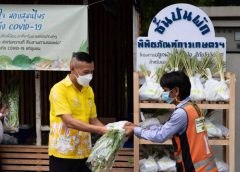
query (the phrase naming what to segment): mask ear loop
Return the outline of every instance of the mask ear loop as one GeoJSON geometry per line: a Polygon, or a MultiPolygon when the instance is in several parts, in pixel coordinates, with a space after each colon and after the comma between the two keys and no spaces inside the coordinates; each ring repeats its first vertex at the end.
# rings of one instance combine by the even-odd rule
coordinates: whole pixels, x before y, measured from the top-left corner
{"type": "MultiPolygon", "coordinates": [[[[180,103],[181,102],[177,97],[176,95],[174,98],[175,102],[180,103]]],[[[174,87],[171,91],[170,89],[170,92],[174,89],[174,87]]]]}
{"type": "Polygon", "coordinates": [[[76,76],[75,74],[73,75],[77,78],[80,76],[77,71],[76,72],[78,76],[76,76]]]}
{"type": "Polygon", "coordinates": [[[174,98],[177,103],[180,103],[181,101],[177,99],[179,98],[176,97],[174,98]]]}

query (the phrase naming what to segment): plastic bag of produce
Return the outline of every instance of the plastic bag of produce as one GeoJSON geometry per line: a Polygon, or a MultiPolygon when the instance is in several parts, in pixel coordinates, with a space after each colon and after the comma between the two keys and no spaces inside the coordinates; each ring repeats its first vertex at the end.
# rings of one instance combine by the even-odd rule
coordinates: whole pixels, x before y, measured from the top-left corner
{"type": "Polygon", "coordinates": [[[222,133],[221,129],[220,129],[209,120],[207,119],[205,119],[206,128],[207,128],[208,137],[222,137],[223,134],[222,133]]]}
{"type": "Polygon", "coordinates": [[[227,82],[224,77],[225,63],[222,56],[223,55],[218,52],[217,52],[214,57],[216,66],[215,68],[218,72],[220,76],[220,81],[217,80],[212,78],[212,73],[211,75],[210,69],[207,69],[207,75],[208,79],[205,84],[205,89],[206,99],[212,101],[228,101],[230,96],[230,92],[228,84],[228,80],[227,82]]]}
{"type": "Polygon", "coordinates": [[[8,110],[6,114],[5,115],[3,122],[4,131],[7,132],[12,132],[10,133],[18,132],[19,128],[19,119],[18,115],[19,111],[19,84],[17,80],[12,80],[9,84],[7,89],[6,90],[3,94],[4,94],[2,100],[3,98],[4,103],[8,104],[7,105],[8,110]]]}
{"type": "Polygon", "coordinates": [[[227,83],[227,81],[220,81],[216,88],[217,96],[217,100],[222,101],[228,101],[230,97],[230,91],[229,87],[227,83]]]}
{"type": "Polygon", "coordinates": [[[143,128],[149,128],[151,126],[156,125],[160,125],[160,120],[159,122],[158,118],[148,118],[143,121],[139,123],[139,126],[143,128]]]}
{"type": "Polygon", "coordinates": [[[210,78],[206,81],[206,82],[204,86],[205,87],[204,92],[205,92],[206,100],[211,101],[216,101],[217,99],[217,90],[215,89],[217,86],[219,82],[217,80],[210,78]]]}
{"type": "Polygon", "coordinates": [[[18,142],[17,138],[8,134],[3,134],[3,138],[1,144],[11,145],[15,145],[19,143],[18,142]]]}
{"type": "Polygon", "coordinates": [[[200,79],[200,75],[198,74],[193,77],[190,77],[191,88],[191,92],[190,96],[192,100],[203,100],[205,99],[204,88],[202,83],[200,79]]]}
{"type": "Polygon", "coordinates": [[[124,124],[128,121],[120,121],[116,122],[110,123],[106,125],[107,129],[111,130],[109,129],[125,130],[123,128],[124,124]]]}
{"type": "Polygon", "coordinates": [[[205,84],[205,90],[206,100],[211,101],[227,101],[229,100],[230,92],[229,88],[226,82],[224,81],[218,81],[215,79],[211,78],[207,80],[205,84]]]}
{"type": "Polygon", "coordinates": [[[229,82],[225,80],[224,75],[225,65],[226,67],[225,61],[223,59],[223,55],[218,52],[215,55],[216,69],[218,70],[220,77],[220,81],[216,88],[218,97],[217,100],[219,100],[228,101],[230,96],[230,92],[229,87],[227,83],[229,82]]]}
{"type": "Polygon", "coordinates": [[[229,169],[228,165],[224,162],[216,159],[216,164],[219,172],[228,172],[229,170],[229,169]]]}
{"type": "Polygon", "coordinates": [[[171,171],[176,171],[176,162],[168,157],[169,156],[165,156],[161,158],[162,159],[157,160],[158,167],[158,171],[169,171],[173,172],[171,171]]]}
{"type": "Polygon", "coordinates": [[[140,101],[141,100],[159,100],[163,91],[163,90],[158,82],[157,84],[152,77],[148,77],[148,75],[145,79],[145,83],[143,84],[139,90],[140,101]]]}
{"type": "Polygon", "coordinates": [[[99,172],[100,170],[109,171],[115,159],[115,157],[120,148],[122,148],[123,145],[126,139],[125,136],[125,131],[122,127],[125,123],[127,121],[122,121],[114,123],[108,124],[107,128],[111,129],[105,134],[97,140],[96,144],[95,144],[91,153],[87,160],[87,164],[90,169],[94,172],[99,172]]]}
{"type": "Polygon", "coordinates": [[[208,80],[205,82],[204,87],[205,87],[204,91],[206,96],[206,100],[211,101],[227,101],[229,100],[230,92],[227,82],[229,82],[224,80],[223,76],[221,76],[221,81],[219,81],[215,79],[213,79],[211,73],[209,69],[207,69],[208,76],[208,80]]]}
{"type": "Polygon", "coordinates": [[[229,129],[227,128],[221,124],[216,124],[214,125],[222,131],[222,136],[227,137],[229,137],[229,129]]]}
{"type": "Polygon", "coordinates": [[[140,172],[156,172],[158,171],[158,167],[157,163],[153,157],[151,156],[149,156],[148,159],[144,159],[140,160],[140,172]]]}

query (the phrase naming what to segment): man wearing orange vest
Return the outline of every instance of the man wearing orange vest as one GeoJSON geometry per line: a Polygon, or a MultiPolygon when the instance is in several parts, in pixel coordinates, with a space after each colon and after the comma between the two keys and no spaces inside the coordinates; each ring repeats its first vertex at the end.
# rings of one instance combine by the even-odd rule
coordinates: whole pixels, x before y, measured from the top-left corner
{"type": "Polygon", "coordinates": [[[178,172],[216,172],[218,171],[212,150],[208,142],[207,133],[205,125],[204,118],[198,106],[192,103],[189,96],[190,96],[191,84],[189,79],[184,72],[177,71],[164,74],[161,79],[160,84],[164,90],[162,94],[162,99],[166,102],[170,104],[172,103],[176,105],[175,109],[169,120],[165,124],[158,126],[152,126],[149,128],[143,128],[136,126],[130,122],[125,125],[126,134],[130,135],[133,131],[137,137],[152,141],[161,143],[172,137],[174,149],[174,153],[176,161],[177,162],[176,167],[178,172]]]}

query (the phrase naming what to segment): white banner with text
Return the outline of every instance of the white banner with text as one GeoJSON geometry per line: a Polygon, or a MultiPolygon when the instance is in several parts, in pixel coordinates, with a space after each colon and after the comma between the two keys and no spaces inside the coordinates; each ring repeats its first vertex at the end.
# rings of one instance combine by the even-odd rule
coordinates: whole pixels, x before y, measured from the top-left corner
{"type": "Polygon", "coordinates": [[[69,63],[73,52],[82,51],[88,52],[88,10],[87,6],[81,5],[6,5],[0,5],[0,70],[56,70],[65,71],[69,70],[69,63]]]}

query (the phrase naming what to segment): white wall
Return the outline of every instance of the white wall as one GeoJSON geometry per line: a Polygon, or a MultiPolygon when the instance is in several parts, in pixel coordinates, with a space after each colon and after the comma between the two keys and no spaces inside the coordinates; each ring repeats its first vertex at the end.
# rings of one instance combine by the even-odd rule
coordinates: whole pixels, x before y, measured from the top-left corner
{"type": "Polygon", "coordinates": [[[227,54],[227,71],[234,72],[236,75],[236,113],[235,122],[236,120],[235,127],[236,125],[235,134],[235,146],[236,150],[235,155],[236,156],[235,160],[236,168],[235,166],[236,172],[240,169],[240,149],[239,145],[240,141],[240,106],[240,99],[239,101],[240,95],[240,53],[238,54],[227,54]]]}
{"type": "MultiPolygon", "coordinates": [[[[239,126],[240,120],[240,99],[239,101],[240,95],[240,50],[239,53],[231,54],[227,53],[226,64],[226,70],[230,72],[234,72],[236,75],[236,108],[235,127],[236,125],[235,134],[235,146],[236,150],[235,155],[236,172],[238,172],[240,168],[240,156],[240,147],[238,146],[240,142],[240,124],[239,126]]],[[[237,30],[237,32],[240,28],[240,7],[238,6],[225,6],[223,7],[200,7],[202,10],[206,12],[211,19],[214,25],[214,27],[220,27],[233,28],[233,30],[237,30]]],[[[229,33],[226,32],[227,45],[228,48],[232,51],[236,50],[236,48],[233,41],[234,41],[233,34],[229,33]]],[[[223,33],[216,33],[216,36],[224,36],[223,33]]],[[[238,43],[238,40],[237,42],[234,43],[238,43]]]]}

